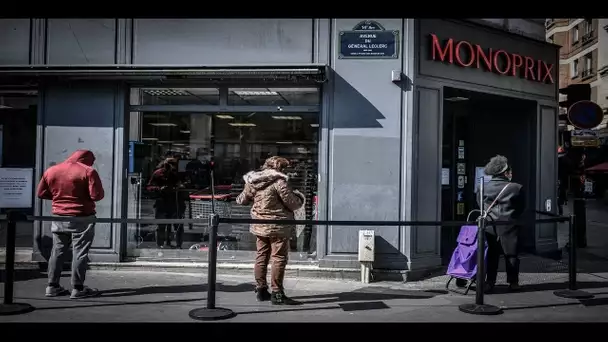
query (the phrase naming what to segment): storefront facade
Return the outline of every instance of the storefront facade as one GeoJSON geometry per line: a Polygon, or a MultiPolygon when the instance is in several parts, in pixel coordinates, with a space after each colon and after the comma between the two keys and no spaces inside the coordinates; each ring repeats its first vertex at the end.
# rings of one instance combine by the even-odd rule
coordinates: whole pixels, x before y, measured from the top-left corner
{"type": "MultiPolygon", "coordinates": [[[[555,203],[555,173],[557,86],[546,78],[547,68],[557,63],[557,47],[470,23],[435,20],[389,19],[266,19],[262,20],[78,19],[2,20],[2,30],[11,29],[10,52],[0,58],[5,90],[27,87],[37,92],[35,181],[49,165],[63,161],[74,149],[92,149],[107,195],[98,205],[98,217],[149,218],[152,199],[145,196],[145,184],[157,161],[168,153],[180,154],[183,160],[204,162],[211,154],[216,163],[216,184],[238,191],[238,181],[243,173],[258,166],[268,154],[284,155],[294,161],[294,183],[309,196],[304,217],[334,220],[442,220],[442,127],[444,87],[451,87],[536,101],[534,145],[536,172],[533,184],[534,209],[544,209],[547,198],[555,203]],[[476,45],[524,57],[510,63],[532,68],[535,76],[510,76],[477,68],[459,52],[448,52],[445,44],[450,37],[456,50],[476,45]],[[439,45],[433,61],[433,36],[439,45]],[[538,63],[531,67],[526,56],[538,63]]],[[[206,251],[194,246],[196,240],[205,240],[204,228],[186,227],[183,249],[156,249],[151,228],[99,224],[91,257],[92,261],[169,260],[206,260],[206,251]]],[[[376,227],[376,268],[415,271],[441,266],[442,229],[430,227],[376,227]]],[[[358,230],[370,227],[329,227],[301,227],[292,247],[292,262],[339,268],[357,268],[358,230]]],[[[242,226],[226,229],[226,250],[219,251],[220,262],[253,261],[251,238],[242,226]]],[[[43,260],[49,252],[49,224],[34,224],[33,260],[43,260]]],[[[557,249],[555,227],[536,227],[530,243],[537,251],[557,249]]],[[[33,213],[50,214],[50,204],[34,199],[33,213]]],[[[232,215],[244,209],[231,206],[232,215]]],[[[547,72],[556,81],[555,68],[547,72]]],[[[188,208],[191,218],[197,208],[188,208]]]]}

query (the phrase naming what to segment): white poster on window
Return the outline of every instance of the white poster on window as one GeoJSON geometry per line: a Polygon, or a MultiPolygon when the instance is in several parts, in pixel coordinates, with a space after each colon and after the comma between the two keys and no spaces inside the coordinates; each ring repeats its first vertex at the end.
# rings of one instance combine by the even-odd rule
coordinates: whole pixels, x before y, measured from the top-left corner
{"type": "Polygon", "coordinates": [[[450,169],[448,168],[442,168],[442,185],[449,185],[450,183],[450,169]]]}
{"type": "Polygon", "coordinates": [[[2,166],[3,160],[3,125],[0,125],[0,167],[2,166]]]}
{"type": "Polygon", "coordinates": [[[0,208],[31,208],[33,204],[33,169],[29,168],[0,168],[0,208]]]}
{"type": "Polygon", "coordinates": [[[474,188],[475,186],[475,192],[477,192],[479,187],[479,181],[482,177],[484,180],[484,184],[485,184],[490,181],[492,177],[485,174],[484,169],[484,167],[476,167],[475,170],[475,183],[474,188]]]}

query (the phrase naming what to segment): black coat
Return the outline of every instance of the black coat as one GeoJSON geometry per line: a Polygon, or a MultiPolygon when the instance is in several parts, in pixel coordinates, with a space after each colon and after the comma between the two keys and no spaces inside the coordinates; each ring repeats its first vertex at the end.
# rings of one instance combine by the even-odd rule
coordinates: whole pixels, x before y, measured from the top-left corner
{"type": "MultiPolygon", "coordinates": [[[[484,208],[488,208],[506,185],[510,184],[500,196],[488,214],[488,218],[486,230],[489,234],[498,236],[500,240],[505,254],[512,255],[516,255],[518,247],[518,238],[520,226],[516,225],[504,225],[496,226],[491,224],[492,221],[506,221],[517,220],[521,218],[526,205],[525,195],[521,184],[510,182],[505,177],[493,177],[484,187],[484,208]]],[[[477,198],[479,202],[479,196],[477,198]]]]}

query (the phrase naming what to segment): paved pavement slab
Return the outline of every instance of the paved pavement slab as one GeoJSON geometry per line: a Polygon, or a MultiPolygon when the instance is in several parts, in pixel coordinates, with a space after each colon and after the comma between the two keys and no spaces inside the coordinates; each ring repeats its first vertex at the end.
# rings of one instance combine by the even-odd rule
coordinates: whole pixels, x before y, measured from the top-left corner
{"type": "MultiPolygon", "coordinates": [[[[597,298],[583,302],[560,298],[553,295],[553,290],[565,288],[566,274],[525,274],[521,275],[524,292],[513,294],[499,287],[496,294],[486,296],[486,302],[504,308],[504,314],[497,316],[478,316],[461,313],[457,305],[474,302],[474,290],[468,297],[444,291],[446,278],[442,276],[412,283],[384,282],[365,285],[354,281],[340,281],[316,279],[286,279],[286,291],[288,295],[303,302],[302,306],[282,307],[256,302],[251,277],[236,275],[218,275],[217,306],[229,308],[236,312],[237,316],[224,322],[440,322],[583,321],[608,321],[608,273],[579,274],[580,286],[595,294],[597,298]]],[[[191,309],[204,307],[207,293],[206,275],[199,273],[173,273],[150,271],[96,271],[89,272],[87,284],[103,291],[100,297],[72,301],[68,297],[44,298],[45,274],[38,272],[30,272],[19,276],[15,291],[16,301],[29,303],[37,308],[34,312],[15,316],[0,316],[1,322],[193,322],[187,315],[191,309]]],[[[65,273],[62,283],[68,285],[70,277],[65,273]]]]}

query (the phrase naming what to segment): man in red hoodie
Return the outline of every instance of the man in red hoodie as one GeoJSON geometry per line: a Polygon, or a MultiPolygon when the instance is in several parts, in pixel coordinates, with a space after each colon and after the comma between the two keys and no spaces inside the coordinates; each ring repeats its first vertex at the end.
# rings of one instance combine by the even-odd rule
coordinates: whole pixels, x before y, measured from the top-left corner
{"type": "MultiPolygon", "coordinates": [[[[96,217],[96,202],[104,199],[104,190],[98,173],[92,166],[95,160],[94,154],[88,150],[78,150],[63,162],[53,166],[46,170],[37,188],[37,196],[42,199],[52,200],[52,214],[56,216],[79,217],[96,217]]],[[[97,295],[99,291],[83,286],[88,265],[88,253],[94,238],[94,223],[70,222],[52,222],[51,230],[53,234],[53,248],[48,264],[48,285],[46,289],[46,297],[52,297],[61,295],[67,292],[59,283],[63,266],[64,256],[69,250],[71,241],[73,244],[73,250],[71,283],[73,287],[71,294],[72,299],[84,298],[97,295]]]]}

